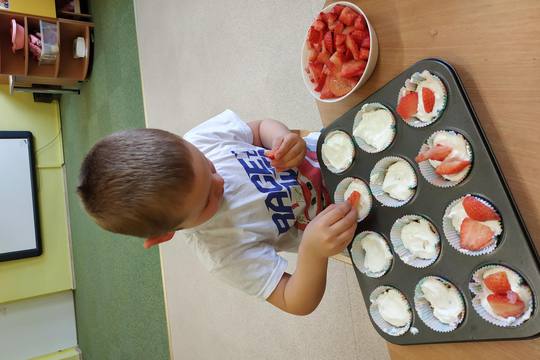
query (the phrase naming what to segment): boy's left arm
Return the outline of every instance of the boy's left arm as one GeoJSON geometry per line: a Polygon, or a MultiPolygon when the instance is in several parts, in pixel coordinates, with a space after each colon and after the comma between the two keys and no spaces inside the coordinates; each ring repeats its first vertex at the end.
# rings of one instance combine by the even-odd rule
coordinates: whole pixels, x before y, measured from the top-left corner
{"type": "Polygon", "coordinates": [[[281,171],[296,167],[303,161],[306,153],[306,144],[302,137],[296,132],[291,131],[287,126],[277,120],[269,119],[255,121],[249,122],[248,125],[251,129],[253,134],[253,144],[271,150],[266,152],[271,160],[271,164],[277,171],[281,171]]]}

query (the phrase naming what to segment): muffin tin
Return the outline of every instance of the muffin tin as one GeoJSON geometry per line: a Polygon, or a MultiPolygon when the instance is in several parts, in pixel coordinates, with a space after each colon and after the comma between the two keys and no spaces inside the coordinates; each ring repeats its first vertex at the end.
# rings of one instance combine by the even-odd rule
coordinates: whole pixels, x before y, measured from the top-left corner
{"type": "Polygon", "coordinates": [[[392,145],[379,153],[369,153],[360,149],[356,143],[353,164],[341,174],[334,174],[321,164],[323,176],[332,197],[340,180],[347,177],[357,177],[369,183],[370,173],[376,163],[384,157],[397,156],[407,159],[414,167],[418,181],[415,195],[408,203],[399,207],[388,207],[373,199],[372,211],[359,225],[356,232],[375,231],[389,239],[392,226],[396,220],[405,215],[422,215],[434,225],[440,235],[441,245],[440,255],[434,263],[424,268],[416,268],[406,264],[392,251],[394,258],[389,271],[379,278],[369,277],[354,268],[367,308],[370,308],[370,294],[380,286],[391,286],[401,291],[410,304],[414,304],[415,287],[421,279],[427,276],[438,276],[451,282],[457,287],[465,301],[465,316],[463,322],[453,331],[442,333],[430,329],[413,310],[412,329],[399,336],[391,336],[384,332],[371,320],[375,328],[383,338],[390,342],[401,345],[473,341],[523,339],[540,336],[540,316],[538,312],[540,288],[540,265],[536,250],[466,93],[457,73],[450,65],[439,59],[426,59],[415,64],[346,113],[321,132],[317,152],[321,159],[321,147],[326,135],[335,130],[342,130],[352,137],[352,129],[355,116],[365,103],[380,103],[392,111],[396,120],[396,135],[392,145]],[[498,264],[507,266],[520,274],[531,288],[534,300],[534,308],[531,318],[518,327],[498,327],[487,322],[478,315],[472,306],[472,296],[469,287],[472,275],[477,269],[488,264],[498,264]],[[442,226],[445,209],[450,203],[467,194],[477,195],[494,204],[502,218],[504,230],[500,237],[497,248],[491,253],[478,256],[470,256],[460,253],[450,246],[444,234],[442,226]],[[469,175],[460,183],[453,187],[443,188],[429,184],[420,173],[414,159],[425,140],[433,133],[440,130],[454,130],[464,135],[473,148],[474,158],[469,175]],[[396,112],[398,92],[411,74],[427,70],[441,79],[446,87],[448,95],[446,108],[436,122],[421,128],[415,128],[406,124],[396,112]]]}

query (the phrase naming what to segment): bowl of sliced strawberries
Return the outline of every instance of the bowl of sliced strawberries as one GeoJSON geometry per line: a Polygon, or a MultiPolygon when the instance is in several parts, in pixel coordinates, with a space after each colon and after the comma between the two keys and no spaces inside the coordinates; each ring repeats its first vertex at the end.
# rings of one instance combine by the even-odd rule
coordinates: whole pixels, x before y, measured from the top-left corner
{"type": "Polygon", "coordinates": [[[301,64],[304,83],[312,95],[318,100],[325,102],[336,102],[345,98],[366,82],[371,75],[376,65],[378,54],[378,42],[374,29],[361,9],[351,2],[339,1],[328,6],[321,11],[308,30],[302,51],[301,64]]]}

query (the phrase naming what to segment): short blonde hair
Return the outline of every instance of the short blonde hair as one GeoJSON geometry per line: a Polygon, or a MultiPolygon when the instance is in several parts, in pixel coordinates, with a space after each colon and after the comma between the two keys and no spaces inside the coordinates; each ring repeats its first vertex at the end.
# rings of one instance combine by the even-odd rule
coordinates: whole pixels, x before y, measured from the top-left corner
{"type": "Polygon", "coordinates": [[[113,133],[95,144],[83,161],[80,174],[80,183],[77,190],[86,210],[101,227],[113,232],[141,237],[151,237],[163,234],[174,229],[184,219],[178,215],[185,212],[182,201],[189,192],[194,182],[194,173],[191,165],[192,157],[186,142],[180,137],[166,131],[155,129],[137,129],[113,133]]]}

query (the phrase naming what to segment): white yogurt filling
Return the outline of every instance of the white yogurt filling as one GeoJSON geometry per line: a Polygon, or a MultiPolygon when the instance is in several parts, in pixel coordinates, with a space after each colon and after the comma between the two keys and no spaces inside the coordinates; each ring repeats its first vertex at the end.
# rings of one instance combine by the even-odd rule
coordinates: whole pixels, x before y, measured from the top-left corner
{"type": "Polygon", "coordinates": [[[413,169],[411,167],[406,161],[400,160],[391,165],[387,170],[383,181],[382,188],[389,196],[397,200],[403,201],[409,199],[414,193],[414,189],[416,185],[416,176],[413,169]]]}
{"type": "Polygon", "coordinates": [[[323,160],[326,165],[332,167],[338,171],[343,171],[351,165],[354,153],[354,146],[349,136],[341,131],[335,131],[327,136],[322,146],[321,153],[322,151],[323,160]]]}
{"type": "Polygon", "coordinates": [[[433,314],[440,322],[447,324],[456,324],[460,321],[460,317],[464,309],[462,300],[458,290],[445,284],[438,280],[433,278],[428,278],[419,285],[425,299],[429,302],[433,310],[433,314]]]}
{"type": "Polygon", "coordinates": [[[419,220],[412,221],[408,224],[404,225],[401,231],[401,239],[404,247],[412,253],[416,257],[424,259],[431,259],[437,255],[437,245],[439,241],[437,234],[433,231],[430,223],[424,219],[417,219],[419,220]]]}
{"type": "Polygon", "coordinates": [[[410,308],[406,300],[401,293],[394,289],[390,289],[378,296],[375,301],[378,308],[378,312],[385,321],[396,327],[402,327],[410,323],[411,317],[410,308]]]}
{"type": "Polygon", "coordinates": [[[371,272],[376,273],[386,270],[389,267],[392,255],[385,240],[380,235],[373,233],[369,233],[360,240],[360,248],[365,252],[363,266],[371,272]]]}
{"type": "Polygon", "coordinates": [[[365,105],[360,112],[356,116],[361,118],[358,123],[358,124],[353,130],[353,135],[361,139],[366,143],[376,149],[376,151],[381,151],[392,141],[394,134],[394,122],[392,114],[388,110],[379,108],[371,111],[364,110],[365,105]]]}

